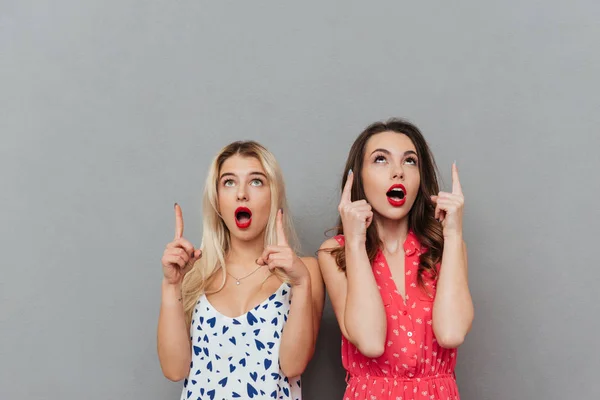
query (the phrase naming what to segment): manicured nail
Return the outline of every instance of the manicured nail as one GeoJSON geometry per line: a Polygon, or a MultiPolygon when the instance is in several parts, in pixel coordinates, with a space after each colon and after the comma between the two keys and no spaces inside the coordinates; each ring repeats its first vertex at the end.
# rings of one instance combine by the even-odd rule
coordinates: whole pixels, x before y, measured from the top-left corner
{"type": "Polygon", "coordinates": [[[349,176],[351,172],[352,174],[352,169],[349,169],[348,174],[349,176]]]}
{"type": "Polygon", "coordinates": [[[280,208],[281,213],[283,216],[284,210],[283,212],[283,208],[280,208]]]}
{"type": "Polygon", "coordinates": [[[177,205],[177,202],[174,203],[174,209],[177,205]]]}

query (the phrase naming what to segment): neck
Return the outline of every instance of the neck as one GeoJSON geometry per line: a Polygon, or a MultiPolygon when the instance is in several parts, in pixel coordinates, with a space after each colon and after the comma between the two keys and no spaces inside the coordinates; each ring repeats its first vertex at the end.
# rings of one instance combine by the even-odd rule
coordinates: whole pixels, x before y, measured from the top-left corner
{"type": "Polygon", "coordinates": [[[255,261],[262,255],[264,248],[264,232],[251,240],[242,240],[233,236],[230,236],[231,247],[225,258],[226,264],[237,264],[243,266],[256,267],[255,261]]]}
{"type": "Polygon", "coordinates": [[[403,246],[408,234],[408,216],[400,220],[393,220],[380,217],[375,220],[379,237],[383,244],[384,250],[391,254],[395,253],[399,250],[403,249],[403,246]]]}

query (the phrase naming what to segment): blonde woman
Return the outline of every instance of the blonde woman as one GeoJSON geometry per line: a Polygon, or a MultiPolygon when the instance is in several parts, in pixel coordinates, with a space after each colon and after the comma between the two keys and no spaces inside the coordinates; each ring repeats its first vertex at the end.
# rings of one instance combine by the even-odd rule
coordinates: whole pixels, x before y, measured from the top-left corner
{"type": "Polygon", "coordinates": [[[219,399],[252,398],[301,399],[300,377],[313,354],[323,308],[324,288],[316,258],[299,258],[296,253],[296,240],[287,204],[281,171],[273,155],[261,145],[253,141],[233,142],[221,150],[212,163],[205,185],[203,200],[203,235],[201,248],[197,248],[183,237],[184,226],[181,208],[175,204],[175,239],[167,245],[162,258],[163,271],[162,298],[158,327],[158,355],[164,375],[175,382],[185,379],[181,399],[219,399]]]}

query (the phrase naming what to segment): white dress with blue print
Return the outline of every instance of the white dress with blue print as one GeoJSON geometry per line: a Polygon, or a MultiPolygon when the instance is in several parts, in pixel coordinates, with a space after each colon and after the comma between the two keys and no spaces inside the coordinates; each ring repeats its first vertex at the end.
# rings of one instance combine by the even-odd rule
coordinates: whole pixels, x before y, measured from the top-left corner
{"type": "Polygon", "coordinates": [[[192,344],[192,360],[189,376],[184,382],[181,400],[266,399],[282,399],[301,400],[300,378],[289,379],[283,375],[279,365],[279,351],[283,329],[289,315],[291,290],[288,284],[284,283],[267,299],[247,313],[235,318],[224,316],[211,306],[205,295],[201,296],[197,304],[190,329],[192,344]]]}

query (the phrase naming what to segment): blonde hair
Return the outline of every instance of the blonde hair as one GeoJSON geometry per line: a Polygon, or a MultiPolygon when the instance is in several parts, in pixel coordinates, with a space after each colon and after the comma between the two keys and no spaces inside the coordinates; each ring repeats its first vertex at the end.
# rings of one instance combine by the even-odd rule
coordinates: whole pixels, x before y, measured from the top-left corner
{"type": "MultiPolygon", "coordinates": [[[[221,270],[222,281],[216,292],[220,291],[224,286],[226,281],[226,271],[225,258],[231,246],[230,233],[219,213],[217,187],[221,167],[226,160],[235,155],[256,158],[261,164],[267,177],[271,193],[271,200],[270,215],[265,229],[264,246],[277,244],[276,223],[276,217],[279,209],[283,209],[283,221],[287,239],[291,249],[298,252],[298,242],[288,207],[285,191],[285,187],[281,170],[274,156],[265,147],[254,141],[236,141],[222,148],[211,164],[206,180],[203,195],[203,231],[201,247],[202,251],[202,257],[185,276],[182,285],[182,298],[187,325],[190,325],[193,311],[200,296],[205,293],[208,286],[221,270]]],[[[274,273],[282,280],[286,280],[284,275],[276,269],[274,273]]]]}

